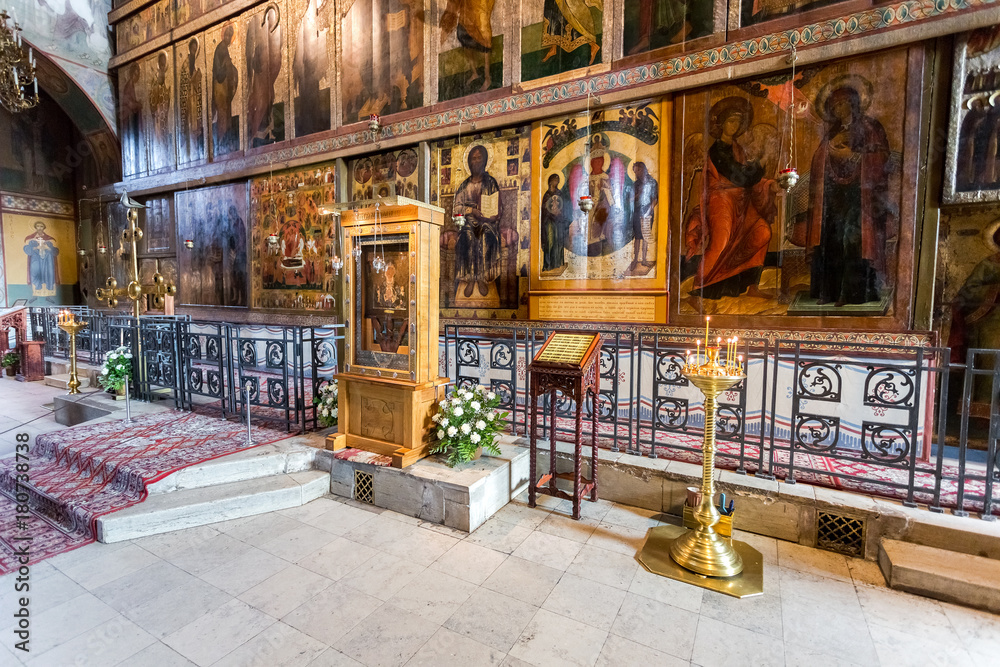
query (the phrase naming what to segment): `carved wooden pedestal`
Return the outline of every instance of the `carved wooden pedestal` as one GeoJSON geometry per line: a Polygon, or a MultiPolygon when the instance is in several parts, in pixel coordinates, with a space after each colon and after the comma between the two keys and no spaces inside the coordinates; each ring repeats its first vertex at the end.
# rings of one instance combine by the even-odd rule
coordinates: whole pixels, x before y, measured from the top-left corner
{"type": "Polygon", "coordinates": [[[20,373],[18,379],[31,382],[43,380],[45,375],[44,341],[26,341],[22,340],[19,344],[20,364],[20,373]]]}

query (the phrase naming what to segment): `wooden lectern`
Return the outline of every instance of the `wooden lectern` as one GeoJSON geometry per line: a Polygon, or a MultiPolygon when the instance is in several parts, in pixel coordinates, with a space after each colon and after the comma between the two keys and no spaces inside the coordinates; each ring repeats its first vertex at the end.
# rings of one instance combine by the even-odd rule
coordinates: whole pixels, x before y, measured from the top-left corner
{"type": "Polygon", "coordinates": [[[392,467],[403,468],[426,456],[433,443],[432,418],[450,380],[438,376],[440,231],[445,213],[441,208],[400,197],[382,199],[375,205],[343,211],[341,223],[344,232],[345,276],[345,365],[337,377],[339,383],[338,432],[327,438],[327,449],[356,448],[392,457],[392,467]]]}

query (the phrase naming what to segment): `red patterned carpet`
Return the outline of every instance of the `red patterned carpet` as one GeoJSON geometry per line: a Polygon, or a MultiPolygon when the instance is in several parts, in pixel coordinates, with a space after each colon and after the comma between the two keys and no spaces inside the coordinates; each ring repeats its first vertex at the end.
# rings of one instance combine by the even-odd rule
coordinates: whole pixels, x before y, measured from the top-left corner
{"type": "Polygon", "coordinates": [[[76,427],[39,436],[31,449],[28,464],[28,483],[18,474],[14,457],[0,461],[0,574],[11,572],[19,566],[16,553],[28,544],[31,564],[95,541],[96,518],[143,501],[147,494],[147,485],[185,467],[289,437],[284,431],[258,426],[253,427],[254,446],[246,447],[246,423],[231,422],[197,413],[171,410],[137,418],[127,426],[118,421],[76,427]],[[24,519],[25,499],[30,510],[24,519]]]}

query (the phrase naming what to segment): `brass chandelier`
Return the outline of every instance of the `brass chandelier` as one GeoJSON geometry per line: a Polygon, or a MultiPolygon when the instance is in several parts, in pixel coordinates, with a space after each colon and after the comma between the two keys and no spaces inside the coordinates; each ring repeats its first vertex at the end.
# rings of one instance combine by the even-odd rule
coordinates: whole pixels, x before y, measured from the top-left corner
{"type": "Polygon", "coordinates": [[[22,49],[21,27],[13,16],[8,14],[6,10],[0,10],[0,103],[13,114],[35,107],[38,103],[38,84],[35,74],[35,61],[31,48],[26,57],[22,49]],[[33,94],[25,92],[33,89],[33,94]]]}

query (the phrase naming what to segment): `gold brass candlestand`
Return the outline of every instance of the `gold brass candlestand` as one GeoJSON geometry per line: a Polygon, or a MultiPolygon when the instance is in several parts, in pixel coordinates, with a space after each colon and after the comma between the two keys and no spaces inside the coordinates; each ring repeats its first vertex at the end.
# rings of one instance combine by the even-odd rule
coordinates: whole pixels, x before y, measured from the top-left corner
{"type": "Polygon", "coordinates": [[[89,323],[85,321],[75,319],[72,312],[62,311],[59,315],[57,326],[68,334],[70,339],[70,349],[69,353],[70,367],[69,394],[80,394],[79,388],[81,384],[78,378],[77,369],[76,337],[79,331],[86,327],[89,323]]]}
{"type": "Polygon", "coordinates": [[[682,374],[705,395],[705,432],[703,444],[703,464],[700,502],[692,513],[697,526],[690,530],[670,525],[650,529],[645,542],[637,557],[646,569],[660,575],[740,598],[763,594],[763,566],[761,554],[746,543],[728,540],[715,531],[721,515],[716,506],[714,482],[717,400],[720,393],[733,387],[745,378],[742,357],[736,357],[736,338],[727,341],[727,359],[720,360],[720,346],[706,347],[704,355],[699,347],[696,355],[688,355],[682,374]]]}

